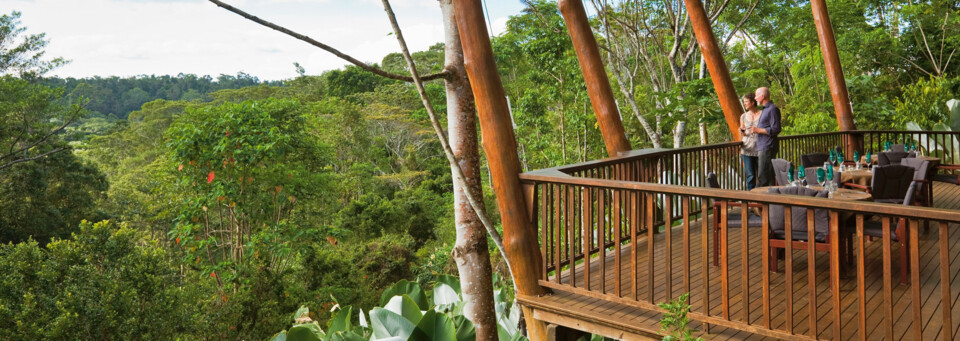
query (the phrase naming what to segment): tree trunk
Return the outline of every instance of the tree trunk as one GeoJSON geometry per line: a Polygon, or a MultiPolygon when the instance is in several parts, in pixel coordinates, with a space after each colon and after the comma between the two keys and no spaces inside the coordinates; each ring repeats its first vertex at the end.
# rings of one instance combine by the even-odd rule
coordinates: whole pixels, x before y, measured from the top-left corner
{"type": "Polygon", "coordinates": [[[457,181],[453,181],[456,230],[456,242],[452,254],[458,268],[463,298],[465,302],[464,314],[475,326],[477,340],[497,340],[498,336],[492,284],[492,270],[485,230],[477,214],[471,207],[463,190],[470,190],[476,198],[483,198],[480,171],[480,162],[475,109],[475,103],[464,66],[464,58],[456,21],[452,0],[440,0],[445,32],[445,70],[451,74],[445,81],[446,88],[448,121],[448,130],[450,145],[466,178],[467,188],[461,188],[457,181]]]}

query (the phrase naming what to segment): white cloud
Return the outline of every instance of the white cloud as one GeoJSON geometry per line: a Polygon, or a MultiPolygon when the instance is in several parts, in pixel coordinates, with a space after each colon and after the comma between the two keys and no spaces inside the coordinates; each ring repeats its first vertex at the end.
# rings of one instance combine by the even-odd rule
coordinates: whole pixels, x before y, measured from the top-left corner
{"type": "MultiPolygon", "coordinates": [[[[296,76],[292,62],[299,62],[310,74],[340,67],[346,63],[326,52],[288,36],[256,24],[203,0],[5,0],[5,9],[23,11],[22,23],[29,28],[28,33],[46,32],[51,41],[47,49],[47,56],[60,56],[72,60],[70,64],[53,71],[51,75],[78,77],[95,76],[193,73],[200,75],[236,74],[239,70],[264,79],[284,79],[296,76]]],[[[385,55],[399,50],[379,0],[230,0],[229,3],[269,21],[288,27],[365,61],[378,62],[385,55]]],[[[437,0],[394,0],[392,4],[411,50],[422,50],[442,40],[442,26],[437,0]]],[[[502,32],[507,15],[519,12],[522,6],[517,0],[488,0],[488,6],[495,14],[492,19],[495,33],[502,32]]]]}

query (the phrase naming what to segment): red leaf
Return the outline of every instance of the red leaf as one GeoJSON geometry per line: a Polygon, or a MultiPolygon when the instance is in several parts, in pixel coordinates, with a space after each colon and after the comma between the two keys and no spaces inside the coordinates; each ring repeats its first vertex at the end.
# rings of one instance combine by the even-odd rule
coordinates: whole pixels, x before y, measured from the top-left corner
{"type": "Polygon", "coordinates": [[[178,167],[178,171],[182,171],[183,167],[183,164],[180,164],[178,167]]]}
{"type": "Polygon", "coordinates": [[[176,240],[176,244],[179,244],[181,239],[179,238],[181,237],[177,237],[176,240]]]}
{"type": "Polygon", "coordinates": [[[214,272],[213,271],[210,275],[210,276],[215,278],[216,277],[216,273],[214,272]]]}
{"type": "Polygon", "coordinates": [[[208,174],[208,179],[207,177],[208,183],[211,183],[215,178],[215,173],[216,172],[212,171],[208,174]]]}

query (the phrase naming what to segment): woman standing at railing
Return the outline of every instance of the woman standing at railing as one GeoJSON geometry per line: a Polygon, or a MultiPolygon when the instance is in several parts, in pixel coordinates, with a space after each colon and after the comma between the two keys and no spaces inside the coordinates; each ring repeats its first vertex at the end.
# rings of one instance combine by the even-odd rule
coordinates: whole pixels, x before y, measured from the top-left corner
{"type": "Polygon", "coordinates": [[[756,148],[757,139],[757,135],[751,132],[751,127],[757,127],[758,122],[761,114],[761,110],[757,105],[755,94],[751,92],[746,94],[742,97],[742,103],[746,111],[740,117],[740,129],[742,137],[741,155],[747,184],[747,191],[756,187],[756,178],[758,166],[758,152],[756,148]]]}

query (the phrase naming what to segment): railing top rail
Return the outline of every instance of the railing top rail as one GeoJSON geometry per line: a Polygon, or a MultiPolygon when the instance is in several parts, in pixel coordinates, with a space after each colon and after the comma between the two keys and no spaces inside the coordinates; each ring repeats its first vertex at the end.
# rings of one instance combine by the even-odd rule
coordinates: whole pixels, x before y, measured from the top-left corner
{"type": "Polygon", "coordinates": [[[890,216],[900,216],[905,218],[928,219],[960,223],[960,211],[926,207],[883,204],[870,202],[838,201],[824,198],[789,196],[733,190],[628,181],[575,177],[555,171],[543,171],[545,172],[527,173],[521,175],[521,181],[532,183],[543,183],[564,184],[613,189],[631,190],[670,195],[696,196],[728,201],[745,201],[753,203],[761,203],[781,205],[796,206],[843,211],[847,211],[890,216]]]}

